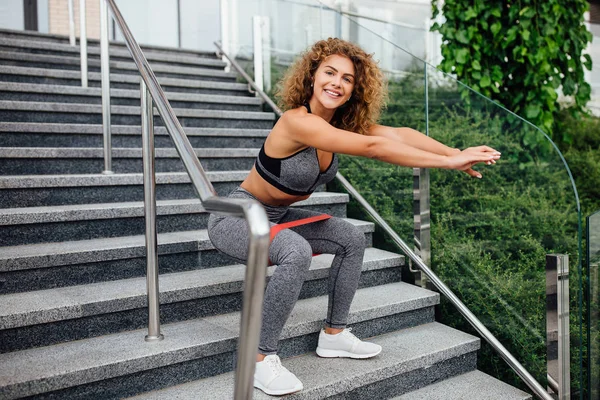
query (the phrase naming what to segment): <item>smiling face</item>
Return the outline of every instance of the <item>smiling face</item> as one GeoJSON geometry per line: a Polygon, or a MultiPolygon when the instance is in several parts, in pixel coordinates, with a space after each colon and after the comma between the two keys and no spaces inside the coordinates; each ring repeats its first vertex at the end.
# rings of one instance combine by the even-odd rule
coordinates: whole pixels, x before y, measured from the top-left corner
{"type": "Polygon", "coordinates": [[[345,104],[350,98],[355,85],[355,69],[351,60],[344,56],[336,54],[327,57],[322,61],[315,73],[313,79],[313,93],[309,101],[313,110],[323,109],[325,111],[333,112],[339,107],[345,104]]]}

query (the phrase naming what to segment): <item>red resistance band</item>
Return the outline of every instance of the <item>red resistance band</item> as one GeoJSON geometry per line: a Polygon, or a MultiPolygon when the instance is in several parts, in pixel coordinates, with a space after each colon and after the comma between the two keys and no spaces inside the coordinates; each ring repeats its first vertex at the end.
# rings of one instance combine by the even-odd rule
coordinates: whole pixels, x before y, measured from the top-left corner
{"type": "MultiPolygon", "coordinates": [[[[332,218],[332,216],[327,214],[322,214],[315,216],[311,217],[297,220],[285,223],[272,226],[270,230],[270,243],[280,231],[291,228],[312,223],[325,220],[332,218]]],[[[269,265],[273,265],[272,264],[269,260],[269,265]]],[[[319,254],[313,254],[314,256],[319,254]]]]}

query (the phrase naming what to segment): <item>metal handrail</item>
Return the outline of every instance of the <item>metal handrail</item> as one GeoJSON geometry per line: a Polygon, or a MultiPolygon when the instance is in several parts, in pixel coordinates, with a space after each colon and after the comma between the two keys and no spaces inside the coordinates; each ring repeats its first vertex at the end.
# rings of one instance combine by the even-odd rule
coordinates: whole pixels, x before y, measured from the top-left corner
{"type": "MultiPolygon", "coordinates": [[[[411,249],[347,180],[339,171],[335,176],[353,198],[360,203],[379,226],[391,237],[394,242],[430,280],[441,293],[445,295],[448,299],[477,331],[499,354],[539,398],[546,400],[553,400],[553,398],[498,340],[468,308],[411,249]]],[[[281,117],[283,113],[264,92],[254,82],[237,62],[224,53],[220,44],[214,42],[221,54],[227,58],[234,67],[263,99],[281,117]]]]}
{"type": "MultiPolygon", "coordinates": [[[[147,91],[151,96],[183,162],[193,185],[206,211],[245,218],[248,223],[250,235],[247,266],[245,278],[246,285],[243,294],[243,306],[240,327],[240,336],[236,373],[234,399],[252,399],[253,389],[253,379],[262,315],[262,306],[268,258],[268,251],[270,227],[265,210],[259,202],[252,200],[232,199],[219,197],[206,175],[184,131],[167,99],[165,94],[138,44],[134,38],[114,0],[105,0],[114,18],[122,33],[128,48],[138,69],[147,91]]],[[[152,124],[152,112],[145,112],[149,114],[147,123],[152,124]]],[[[158,320],[158,308],[150,319],[158,320]]],[[[154,297],[158,298],[158,286],[156,281],[154,297]]],[[[154,185],[154,177],[148,177],[150,186],[154,185]]],[[[145,105],[152,111],[151,102],[145,105]]],[[[159,327],[157,334],[160,335],[159,327]]]]}

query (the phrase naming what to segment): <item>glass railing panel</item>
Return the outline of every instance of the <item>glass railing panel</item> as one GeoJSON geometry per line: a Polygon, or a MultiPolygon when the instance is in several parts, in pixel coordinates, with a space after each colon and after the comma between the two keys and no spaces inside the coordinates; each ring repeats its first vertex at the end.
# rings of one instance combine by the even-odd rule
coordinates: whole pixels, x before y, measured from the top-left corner
{"type": "Polygon", "coordinates": [[[599,274],[600,264],[600,210],[587,218],[587,267],[589,280],[588,287],[589,310],[588,308],[589,324],[588,337],[590,345],[588,359],[590,387],[590,400],[596,400],[600,399],[600,278],[599,274]]]}
{"type": "MultiPolygon", "coordinates": [[[[470,179],[465,175],[443,170],[431,170],[432,258],[433,268],[440,277],[458,291],[462,300],[486,326],[541,383],[545,385],[547,369],[546,348],[546,288],[545,255],[552,253],[569,254],[570,273],[571,369],[573,395],[579,394],[580,354],[581,335],[579,326],[581,285],[579,266],[579,225],[578,202],[573,190],[572,181],[560,155],[543,132],[485,98],[467,89],[433,67],[428,68],[429,99],[428,106],[430,135],[437,140],[461,149],[482,144],[493,147],[502,153],[502,158],[496,165],[475,167],[483,174],[483,179],[470,179]]],[[[481,355],[481,369],[517,386],[522,386],[519,380],[485,345],[481,355]]],[[[442,320],[461,329],[467,328],[462,320],[456,320],[451,305],[443,304],[442,320]]]]}
{"type": "MultiPolygon", "coordinates": [[[[426,115],[426,124],[430,136],[450,146],[462,149],[484,144],[502,151],[503,157],[496,165],[475,167],[483,174],[483,179],[474,179],[463,173],[437,169],[430,172],[432,268],[486,326],[542,385],[546,385],[547,368],[546,293],[545,254],[569,253],[570,274],[571,396],[578,397],[584,384],[582,380],[581,356],[585,341],[580,324],[582,312],[582,280],[580,262],[580,224],[579,203],[570,174],[561,155],[548,137],[537,128],[484,97],[463,86],[429,64],[424,71],[427,82],[427,108],[416,116],[426,115]]],[[[379,35],[385,24],[371,21],[369,30],[351,18],[343,17],[362,47],[379,55],[377,48],[385,49],[387,59],[412,58],[413,66],[423,62],[395,46],[389,47],[376,42],[387,41],[379,35]]],[[[504,381],[525,389],[525,385],[488,345],[484,344],[479,359],[479,368],[504,381]]],[[[465,331],[474,332],[451,304],[444,300],[440,308],[441,321],[465,331]]],[[[424,126],[410,116],[414,109],[405,106],[388,110],[395,125],[411,127],[425,132],[424,126]]],[[[387,203],[379,206],[386,221],[392,225],[398,217],[385,215],[387,203]]],[[[408,76],[402,82],[409,87],[413,87],[408,76]]],[[[382,186],[391,192],[394,183],[382,186]]],[[[392,93],[389,104],[394,104],[396,96],[392,93]]],[[[407,228],[400,234],[408,240],[407,228]]],[[[421,100],[425,100],[425,91],[420,91],[421,100]]],[[[381,193],[375,193],[373,197],[379,199],[381,193]]]]}

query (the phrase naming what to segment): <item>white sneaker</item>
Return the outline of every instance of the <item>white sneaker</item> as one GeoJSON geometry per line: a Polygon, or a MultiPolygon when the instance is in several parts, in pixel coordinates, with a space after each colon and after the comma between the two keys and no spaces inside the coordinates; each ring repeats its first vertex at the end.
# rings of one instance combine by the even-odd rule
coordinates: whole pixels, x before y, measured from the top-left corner
{"type": "Polygon", "coordinates": [[[303,384],[294,374],[282,366],[280,359],[277,355],[267,355],[262,362],[257,362],[254,377],[254,386],[269,395],[283,395],[297,392],[303,389],[303,384]]]}
{"type": "Polygon", "coordinates": [[[347,328],[337,334],[326,334],[324,328],[320,333],[316,352],[318,356],[327,358],[340,357],[344,357],[356,359],[361,359],[373,357],[379,354],[382,350],[381,346],[373,343],[361,341],[355,335],[351,333],[351,328],[347,328]]]}

